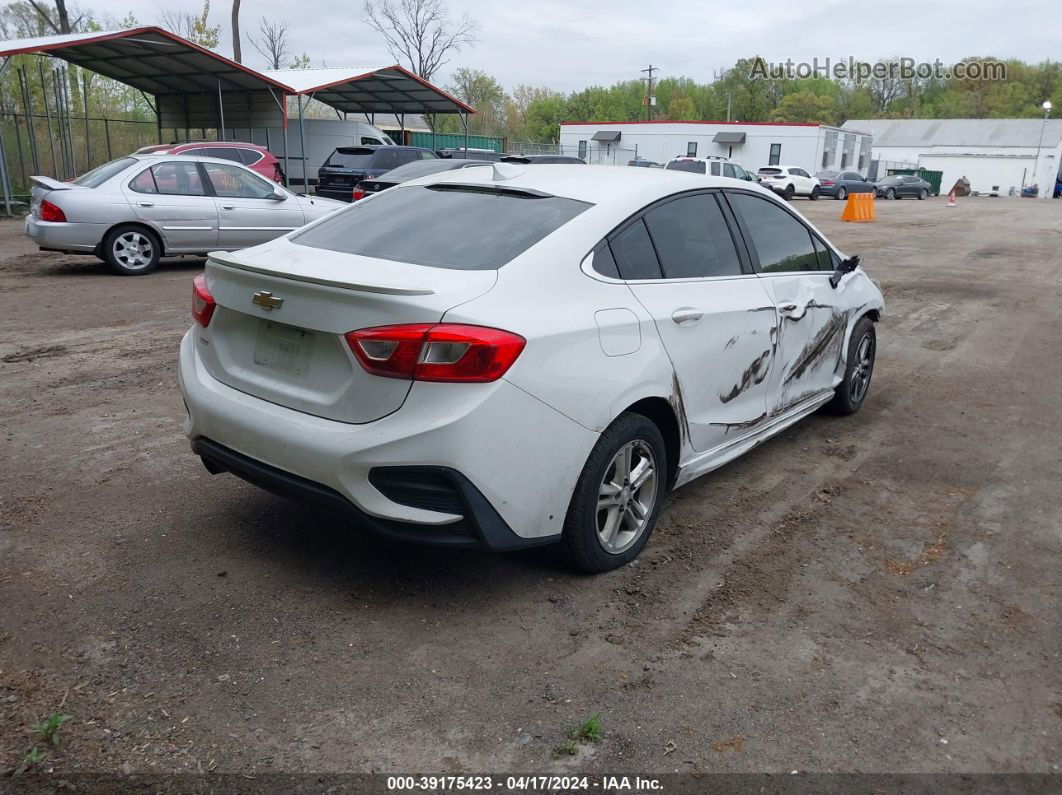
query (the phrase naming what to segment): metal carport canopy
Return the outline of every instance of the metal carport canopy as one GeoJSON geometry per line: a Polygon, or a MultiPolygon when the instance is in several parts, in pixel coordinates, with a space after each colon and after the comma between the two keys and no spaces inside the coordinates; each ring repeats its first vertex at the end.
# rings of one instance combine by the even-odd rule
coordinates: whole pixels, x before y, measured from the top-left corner
{"type": "Polygon", "coordinates": [[[224,129],[227,114],[230,127],[284,126],[286,115],[282,97],[293,91],[282,83],[155,26],[146,26],[117,31],[66,34],[0,42],[0,57],[27,54],[47,54],[158,97],[159,127],[224,129]],[[244,102],[223,107],[220,94],[244,94],[244,102]]]}
{"type": "Polygon", "coordinates": [[[473,108],[401,66],[393,65],[381,67],[359,67],[273,70],[262,73],[267,77],[288,87],[290,94],[307,95],[344,113],[443,114],[471,114],[476,112],[473,108]]]}

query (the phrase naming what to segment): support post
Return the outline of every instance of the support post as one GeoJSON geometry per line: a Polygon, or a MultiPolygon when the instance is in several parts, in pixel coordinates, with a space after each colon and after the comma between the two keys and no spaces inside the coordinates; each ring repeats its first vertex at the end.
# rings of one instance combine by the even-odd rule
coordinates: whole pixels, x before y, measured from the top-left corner
{"type": "Polygon", "coordinates": [[[51,151],[51,169],[54,175],[58,178],[59,174],[55,148],[55,140],[52,125],[51,115],[48,103],[48,97],[42,62],[38,57],[38,64],[47,124],[48,138],[51,151]]]}
{"type": "Polygon", "coordinates": [[[225,126],[224,108],[221,84],[220,80],[218,80],[218,102],[220,125],[219,131],[220,133],[220,140],[225,140],[226,131],[225,126]]]}
{"type": "Polygon", "coordinates": [[[82,70],[82,97],[84,113],[85,143],[86,161],[85,166],[87,171],[91,169],[92,165],[91,145],[90,138],[89,105],[89,96],[88,75],[87,71],[82,70]]]}
{"type": "Polygon", "coordinates": [[[31,158],[34,174],[40,174],[40,169],[35,130],[35,120],[32,108],[32,102],[28,86],[28,78],[25,72],[25,67],[20,67],[17,73],[19,78],[20,87],[22,94],[22,99],[23,108],[27,121],[27,125],[29,133],[30,151],[31,158]]]}
{"type": "Polygon", "coordinates": [[[302,95],[298,95],[299,111],[299,120],[300,128],[299,132],[300,142],[300,152],[302,163],[303,187],[303,193],[308,195],[307,160],[305,146],[304,121],[304,105],[302,95]]]}
{"type": "Polygon", "coordinates": [[[399,114],[400,126],[400,141],[402,145],[406,145],[405,118],[405,113],[399,114]]]}
{"type": "MultiPolygon", "coordinates": [[[[0,127],[0,187],[2,187],[5,214],[10,217],[13,213],[11,208],[13,200],[7,166],[6,153],[2,131],[0,127]]],[[[11,58],[7,57],[0,66],[0,76],[6,68],[11,58]]]]}
{"type": "Polygon", "coordinates": [[[432,144],[431,148],[433,152],[436,150],[436,118],[434,113],[429,116],[430,120],[430,124],[432,133],[432,144]]]}
{"type": "Polygon", "coordinates": [[[108,119],[104,117],[104,126],[108,161],[113,160],[109,123],[108,119]]]}
{"type": "Polygon", "coordinates": [[[469,144],[468,119],[467,112],[462,110],[460,113],[464,131],[464,155],[465,159],[469,159],[469,154],[468,150],[469,144]]]}

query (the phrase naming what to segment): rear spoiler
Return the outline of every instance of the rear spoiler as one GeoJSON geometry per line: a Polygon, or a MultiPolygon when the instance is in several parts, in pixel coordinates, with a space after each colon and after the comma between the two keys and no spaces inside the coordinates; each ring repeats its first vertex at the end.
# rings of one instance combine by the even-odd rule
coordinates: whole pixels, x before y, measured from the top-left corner
{"type": "Polygon", "coordinates": [[[280,277],[293,280],[358,291],[390,295],[403,295],[407,296],[422,295],[431,295],[435,293],[433,289],[404,287],[395,285],[358,283],[346,280],[338,280],[316,277],[311,277],[288,271],[258,267],[233,259],[226,258],[227,252],[216,251],[208,254],[208,258],[215,263],[235,269],[280,277]]]}
{"type": "Polygon", "coordinates": [[[52,190],[68,190],[80,187],[69,183],[62,182],[46,176],[31,176],[30,180],[34,183],[42,187],[52,190]]]}

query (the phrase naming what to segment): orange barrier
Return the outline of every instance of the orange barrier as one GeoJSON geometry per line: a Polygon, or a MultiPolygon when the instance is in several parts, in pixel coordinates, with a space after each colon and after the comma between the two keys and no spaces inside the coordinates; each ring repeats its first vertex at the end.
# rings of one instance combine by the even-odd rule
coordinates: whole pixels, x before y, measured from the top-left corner
{"type": "Polygon", "coordinates": [[[873,193],[849,193],[846,205],[839,220],[854,222],[869,222],[874,221],[876,217],[873,193]]]}

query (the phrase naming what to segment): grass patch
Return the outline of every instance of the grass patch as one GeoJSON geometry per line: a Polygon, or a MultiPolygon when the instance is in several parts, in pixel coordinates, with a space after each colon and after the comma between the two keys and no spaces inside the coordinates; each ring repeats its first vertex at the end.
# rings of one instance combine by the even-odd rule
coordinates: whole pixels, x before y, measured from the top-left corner
{"type": "Polygon", "coordinates": [[[62,714],[58,712],[53,712],[44,720],[31,726],[37,738],[58,747],[60,742],[59,731],[62,725],[73,717],[70,715],[62,714]]]}
{"type": "Polygon", "coordinates": [[[568,756],[573,756],[577,753],[579,746],[583,744],[600,742],[602,738],[601,719],[600,713],[594,713],[581,723],[567,727],[565,734],[565,740],[553,749],[555,757],[568,756]]]}

